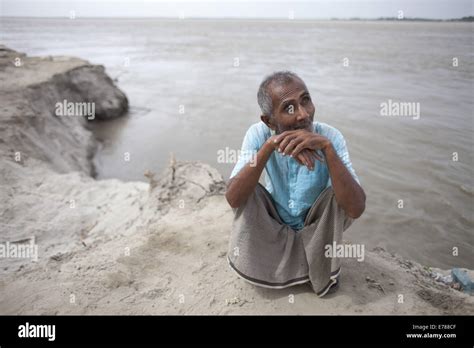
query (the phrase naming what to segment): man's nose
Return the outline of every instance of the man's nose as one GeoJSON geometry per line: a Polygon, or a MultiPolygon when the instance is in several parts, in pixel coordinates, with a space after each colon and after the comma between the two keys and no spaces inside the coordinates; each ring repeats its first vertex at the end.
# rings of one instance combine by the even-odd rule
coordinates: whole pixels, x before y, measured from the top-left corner
{"type": "Polygon", "coordinates": [[[298,111],[297,118],[298,121],[305,120],[305,119],[309,118],[309,114],[306,110],[302,105],[299,105],[298,111]]]}

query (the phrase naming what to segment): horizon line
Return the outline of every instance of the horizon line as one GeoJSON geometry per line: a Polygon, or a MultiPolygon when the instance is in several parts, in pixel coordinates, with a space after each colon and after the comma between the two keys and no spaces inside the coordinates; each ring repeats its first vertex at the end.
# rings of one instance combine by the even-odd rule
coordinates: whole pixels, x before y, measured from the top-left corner
{"type": "Polygon", "coordinates": [[[470,15],[461,17],[444,19],[440,18],[416,17],[405,17],[402,19],[395,17],[319,17],[293,18],[291,19],[287,17],[209,17],[193,16],[180,18],[179,16],[166,16],[162,17],[156,16],[141,16],[137,17],[127,16],[123,17],[119,16],[113,17],[89,16],[78,16],[73,19],[67,16],[4,16],[0,15],[0,18],[13,18],[36,19],[69,19],[73,20],[80,19],[154,19],[197,20],[230,20],[228,19],[237,20],[275,20],[298,21],[309,21],[313,20],[330,21],[400,21],[398,22],[408,21],[474,21],[474,15],[470,15]]]}

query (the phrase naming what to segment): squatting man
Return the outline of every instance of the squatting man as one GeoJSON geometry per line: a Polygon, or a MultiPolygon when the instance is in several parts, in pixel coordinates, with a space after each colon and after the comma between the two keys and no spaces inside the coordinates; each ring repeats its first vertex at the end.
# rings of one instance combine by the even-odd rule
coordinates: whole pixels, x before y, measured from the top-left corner
{"type": "Polygon", "coordinates": [[[282,288],[302,283],[309,282],[318,296],[323,296],[337,288],[341,267],[340,257],[328,257],[327,246],[342,244],[342,233],[364,212],[366,197],[351,163],[345,140],[340,131],[325,123],[314,121],[315,106],[303,80],[293,72],[279,71],[268,76],[261,82],[257,95],[258,103],[261,109],[260,122],[253,124],[245,134],[240,155],[227,184],[226,198],[235,213],[229,247],[228,262],[232,269],[245,280],[256,285],[272,288],[282,288]],[[265,186],[258,183],[264,168],[266,173],[265,186]]]}

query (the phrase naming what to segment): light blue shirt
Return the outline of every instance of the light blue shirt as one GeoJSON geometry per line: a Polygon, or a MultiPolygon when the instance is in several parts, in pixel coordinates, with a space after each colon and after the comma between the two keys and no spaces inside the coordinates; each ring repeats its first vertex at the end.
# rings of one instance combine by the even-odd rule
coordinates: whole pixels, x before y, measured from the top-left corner
{"type": "MultiPolygon", "coordinates": [[[[327,165],[316,160],[314,170],[310,171],[307,167],[299,164],[295,159],[288,156],[284,156],[275,150],[265,164],[265,175],[266,188],[272,196],[275,202],[276,208],[282,220],[296,231],[302,229],[307,212],[325,188],[331,186],[331,181],[327,165]]],[[[247,163],[252,164],[258,151],[271,135],[271,131],[266,124],[260,121],[249,128],[244,138],[238,160],[229,178],[235,177],[247,163]]],[[[344,137],[340,131],[330,125],[319,122],[313,122],[313,131],[328,138],[332,143],[338,155],[355,180],[361,184],[352,166],[344,137]]]]}

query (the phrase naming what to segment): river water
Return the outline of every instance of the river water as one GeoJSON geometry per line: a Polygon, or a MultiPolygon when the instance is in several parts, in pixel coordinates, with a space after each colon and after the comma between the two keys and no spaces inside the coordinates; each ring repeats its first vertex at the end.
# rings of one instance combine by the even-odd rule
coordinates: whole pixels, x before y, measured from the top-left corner
{"type": "Polygon", "coordinates": [[[247,127],[260,119],[256,98],[257,87],[264,75],[276,70],[291,70],[299,74],[306,82],[316,106],[315,120],[327,123],[339,129],[346,139],[353,165],[367,194],[367,210],[344,235],[346,239],[372,247],[379,246],[431,266],[446,268],[457,266],[474,268],[473,187],[473,77],[473,23],[355,21],[308,21],[108,19],[22,19],[2,18],[0,43],[31,55],[74,55],[104,66],[129,98],[131,106],[129,116],[109,122],[95,122],[94,128],[103,145],[95,159],[99,179],[145,180],[143,174],[147,168],[158,173],[166,166],[171,152],[180,160],[201,160],[215,166],[227,178],[234,163],[220,163],[218,153],[222,151],[231,154],[239,149],[247,127]],[[381,116],[381,103],[408,103],[419,107],[420,115],[395,116],[381,116]]]}

